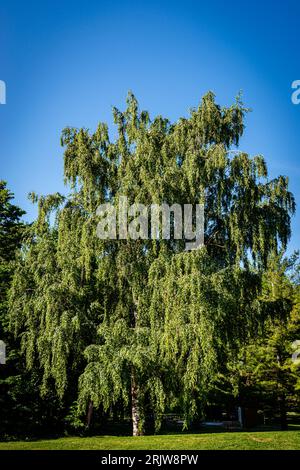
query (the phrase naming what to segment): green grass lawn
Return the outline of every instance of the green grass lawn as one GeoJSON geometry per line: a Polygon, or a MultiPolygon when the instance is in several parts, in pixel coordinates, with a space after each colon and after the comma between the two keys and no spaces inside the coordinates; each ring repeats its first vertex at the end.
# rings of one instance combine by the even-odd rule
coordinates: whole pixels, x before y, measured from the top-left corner
{"type": "Polygon", "coordinates": [[[291,450],[296,449],[300,450],[300,430],[293,430],[284,432],[280,431],[260,432],[228,432],[189,434],[160,435],[137,437],[101,436],[91,437],[68,437],[49,440],[5,442],[0,442],[0,450],[140,450],[240,450],[260,450],[264,449],[275,450],[291,450]]]}

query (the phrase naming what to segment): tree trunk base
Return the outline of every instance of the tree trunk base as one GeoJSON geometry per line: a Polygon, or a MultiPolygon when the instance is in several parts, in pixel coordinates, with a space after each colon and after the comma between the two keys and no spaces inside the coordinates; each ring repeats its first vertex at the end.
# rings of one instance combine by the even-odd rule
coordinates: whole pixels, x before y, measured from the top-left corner
{"type": "Polygon", "coordinates": [[[131,381],[131,396],[132,416],[133,436],[140,436],[144,435],[144,432],[141,425],[141,420],[139,403],[138,396],[138,387],[137,385],[134,371],[132,372],[131,381]]]}

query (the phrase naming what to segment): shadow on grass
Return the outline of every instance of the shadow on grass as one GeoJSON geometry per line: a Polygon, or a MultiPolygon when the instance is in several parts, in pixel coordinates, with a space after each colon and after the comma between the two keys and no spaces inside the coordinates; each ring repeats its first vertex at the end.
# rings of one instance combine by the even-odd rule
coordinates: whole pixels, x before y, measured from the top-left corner
{"type": "MultiPolygon", "coordinates": [[[[183,436],[194,435],[217,434],[255,433],[281,431],[280,426],[275,424],[265,425],[260,425],[255,427],[238,429],[227,429],[223,426],[205,425],[204,424],[199,426],[193,426],[192,429],[186,430],[182,430],[173,426],[169,428],[162,428],[158,433],[150,432],[144,434],[147,437],[155,435],[164,436],[183,436]]],[[[23,437],[22,441],[29,442],[36,442],[42,440],[55,440],[68,437],[69,438],[96,438],[98,439],[110,437],[131,437],[132,435],[130,423],[122,423],[116,426],[106,426],[103,428],[96,428],[88,432],[78,434],[74,433],[56,434],[39,436],[23,437]]],[[[290,431],[300,431],[300,423],[289,423],[287,433],[290,431]]],[[[21,440],[19,438],[13,438],[1,439],[0,437],[0,442],[9,442],[21,440]]]]}

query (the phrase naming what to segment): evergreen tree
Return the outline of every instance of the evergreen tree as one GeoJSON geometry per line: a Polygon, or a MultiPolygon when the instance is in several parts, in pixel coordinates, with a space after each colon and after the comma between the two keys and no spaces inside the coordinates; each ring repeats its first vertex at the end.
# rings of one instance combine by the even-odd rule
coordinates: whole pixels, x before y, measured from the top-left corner
{"type": "MultiPolygon", "coordinates": [[[[12,279],[15,261],[21,242],[25,227],[20,218],[26,213],[11,202],[15,196],[7,187],[7,183],[1,179],[0,184],[0,340],[4,342],[6,346],[6,365],[0,365],[0,434],[9,431],[9,423],[13,416],[16,420],[16,415],[22,408],[22,404],[18,403],[19,410],[17,411],[15,402],[11,395],[15,392],[16,381],[20,382],[19,369],[20,363],[16,349],[17,345],[9,333],[8,328],[9,321],[8,312],[8,294],[12,279]]],[[[25,383],[21,380],[23,387],[25,383]]]]}
{"type": "Polygon", "coordinates": [[[7,183],[1,179],[0,184],[0,338],[4,340],[7,334],[6,329],[8,320],[7,315],[7,294],[10,284],[12,272],[12,264],[15,259],[17,249],[20,247],[22,234],[24,226],[20,219],[25,212],[18,207],[11,203],[14,196],[7,187],[7,183]]]}
{"type": "Polygon", "coordinates": [[[293,349],[291,344],[300,337],[299,285],[297,283],[294,275],[299,269],[298,258],[297,254],[289,258],[283,258],[281,253],[277,255],[271,254],[267,268],[262,277],[262,290],[259,301],[264,320],[257,335],[249,338],[229,365],[236,393],[243,405],[259,407],[266,412],[279,415],[282,430],[287,430],[287,409],[299,409],[300,402],[299,387],[300,380],[299,363],[292,360],[293,349]]]}

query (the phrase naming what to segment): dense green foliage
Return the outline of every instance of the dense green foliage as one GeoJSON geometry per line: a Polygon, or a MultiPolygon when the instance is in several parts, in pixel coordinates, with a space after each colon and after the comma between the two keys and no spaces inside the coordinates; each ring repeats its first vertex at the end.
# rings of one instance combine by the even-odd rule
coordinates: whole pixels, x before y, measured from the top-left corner
{"type": "Polygon", "coordinates": [[[262,277],[262,291],[259,300],[262,308],[265,312],[266,319],[262,328],[256,336],[250,338],[243,344],[238,353],[229,364],[230,373],[226,376],[231,379],[234,392],[239,397],[239,401],[245,405],[255,406],[265,411],[266,417],[277,411],[280,419],[282,429],[287,429],[287,410],[294,411],[299,410],[300,402],[300,382],[299,363],[292,362],[293,344],[296,338],[300,338],[300,318],[299,303],[300,287],[299,280],[295,278],[293,270],[299,270],[298,255],[288,259],[278,255],[270,258],[268,266],[262,277]]]}
{"type": "Polygon", "coordinates": [[[3,341],[6,337],[7,331],[7,322],[8,318],[7,313],[7,294],[10,282],[12,271],[12,263],[15,259],[16,251],[20,246],[23,226],[20,219],[24,213],[21,209],[11,203],[14,195],[6,188],[6,182],[0,180],[0,332],[1,330],[0,336],[3,341]]]}
{"type": "MultiPolygon", "coordinates": [[[[13,265],[16,255],[17,249],[20,247],[22,234],[24,227],[20,220],[24,212],[12,203],[13,195],[7,187],[6,182],[0,180],[0,338],[7,346],[10,341],[10,346],[15,346],[8,329],[8,292],[10,287],[13,270],[13,265]]],[[[4,432],[4,428],[10,418],[14,405],[11,396],[15,390],[16,380],[14,376],[17,372],[16,360],[7,370],[6,366],[0,364],[0,433],[4,432]]]]}
{"type": "Polygon", "coordinates": [[[30,196],[39,206],[39,215],[28,231],[16,268],[10,292],[10,328],[20,340],[28,371],[38,370],[40,375],[39,388],[44,399],[55,392],[63,407],[70,407],[73,422],[80,426],[81,418],[94,407],[105,413],[127,413],[131,404],[134,434],[142,433],[147,415],[153,414],[156,430],[160,428],[161,417],[166,409],[181,410],[186,427],[193,418],[202,416],[204,407],[229,358],[249,339],[257,336],[268,318],[261,292],[262,274],[272,253],[286,248],[290,233],[290,217],[295,209],[294,198],[288,190],[288,178],[281,176],[270,181],[262,156],[251,157],[234,149],[243,133],[245,110],[239,97],[232,106],[222,108],[216,104],[213,93],[208,93],[190,115],[173,123],[159,116],[151,120],[147,111],[140,111],[135,97],[129,93],[126,111],[112,110],[118,134],[112,141],[107,125],[100,123],[94,134],[85,129],[66,128],[62,134],[62,144],[65,148],[64,175],[70,190],[70,195],[30,196]],[[97,208],[103,202],[118,203],[121,196],[127,196],[130,203],[205,204],[205,248],[185,252],[185,240],[101,240],[96,236],[97,208]]]}
{"type": "Polygon", "coordinates": [[[13,420],[17,420],[17,416],[22,414],[22,398],[18,404],[14,398],[23,386],[23,391],[18,395],[24,395],[24,381],[22,381],[20,374],[20,366],[22,361],[18,354],[16,342],[13,339],[8,330],[9,317],[8,316],[8,294],[12,278],[15,260],[17,252],[21,245],[22,235],[24,231],[24,226],[20,219],[24,213],[21,209],[12,203],[13,193],[8,189],[5,181],[0,181],[0,340],[6,344],[6,355],[12,360],[8,361],[8,365],[0,365],[0,434],[11,431],[10,424],[13,420]]]}
{"type": "Polygon", "coordinates": [[[26,239],[27,234],[31,229],[22,222],[21,218],[25,212],[12,203],[13,195],[6,186],[3,180],[0,184],[0,314],[0,339],[6,343],[6,365],[0,365],[0,435],[5,437],[15,435],[23,436],[29,434],[52,431],[61,428],[60,422],[63,416],[62,411],[55,392],[51,393],[47,402],[43,401],[39,392],[39,386],[41,379],[41,374],[38,366],[26,371],[26,362],[20,350],[20,343],[19,338],[15,338],[9,330],[8,299],[14,272],[16,276],[20,261],[26,254],[20,249],[26,239]]]}

